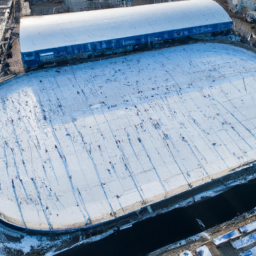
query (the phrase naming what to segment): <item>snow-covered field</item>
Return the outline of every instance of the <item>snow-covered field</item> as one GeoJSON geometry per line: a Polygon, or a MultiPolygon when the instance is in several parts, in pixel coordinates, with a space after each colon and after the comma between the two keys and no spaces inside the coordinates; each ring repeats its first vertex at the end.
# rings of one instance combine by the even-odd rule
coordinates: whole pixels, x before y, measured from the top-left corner
{"type": "Polygon", "coordinates": [[[255,54],[229,45],[211,44],[196,44],[154,51],[101,61],[56,69],[43,70],[20,76],[5,83],[0,88],[0,124],[1,130],[0,165],[0,212],[3,219],[17,225],[35,229],[53,230],[78,227],[103,222],[139,209],[144,206],[189,189],[226,174],[232,169],[256,159],[256,80],[255,76],[256,66],[255,54]]]}

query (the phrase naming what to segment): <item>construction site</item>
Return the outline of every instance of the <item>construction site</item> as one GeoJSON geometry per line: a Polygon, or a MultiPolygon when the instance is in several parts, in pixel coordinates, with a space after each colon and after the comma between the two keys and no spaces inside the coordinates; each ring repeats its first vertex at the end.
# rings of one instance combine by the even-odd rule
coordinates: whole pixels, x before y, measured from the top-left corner
{"type": "Polygon", "coordinates": [[[256,255],[256,113],[254,106],[256,91],[256,2],[252,0],[199,0],[162,2],[137,0],[125,1],[82,1],[78,0],[38,1],[1,1],[1,28],[0,119],[1,133],[0,156],[0,256],[23,255],[53,255],[170,256],[205,256],[256,255]]]}

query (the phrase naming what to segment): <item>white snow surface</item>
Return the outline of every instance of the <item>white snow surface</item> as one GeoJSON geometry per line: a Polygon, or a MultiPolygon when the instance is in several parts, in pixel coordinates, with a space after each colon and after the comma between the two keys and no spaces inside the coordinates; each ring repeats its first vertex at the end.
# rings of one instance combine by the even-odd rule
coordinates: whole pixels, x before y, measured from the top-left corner
{"type": "Polygon", "coordinates": [[[251,223],[250,223],[239,228],[240,232],[243,233],[247,233],[256,229],[256,221],[255,221],[251,223]]]}
{"type": "Polygon", "coordinates": [[[103,222],[139,209],[142,207],[189,189],[189,185],[196,186],[226,174],[232,169],[256,159],[256,111],[255,107],[256,89],[255,83],[256,59],[254,53],[228,45],[214,44],[195,44],[131,55],[124,57],[60,68],[44,70],[26,74],[5,82],[0,88],[0,118],[1,132],[0,163],[1,167],[0,214],[4,220],[24,227],[48,230],[72,228],[103,222]]]}
{"type": "Polygon", "coordinates": [[[197,254],[200,256],[212,256],[212,255],[207,246],[205,245],[203,246],[202,246],[197,249],[196,250],[197,254]]]}
{"type": "Polygon", "coordinates": [[[214,239],[213,240],[214,244],[218,246],[219,245],[222,243],[223,243],[231,239],[240,235],[239,231],[236,229],[234,230],[233,230],[230,232],[220,236],[214,239]]]}
{"type": "Polygon", "coordinates": [[[182,253],[178,255],[180,256],[193,256],[193,254],[189,251],[185,251],[182,253]]]}
{"type": "Polygon", "coordinates": [[[254,247],[249,250],[245,252],[240,253],[239,255],[242,256],[250,256],[248,255],[252,256],[256,256],[256,247],[254,247]]]}
{"type": "Polygon", "coordinates": [[[151,5],[146,5],[127,8],[118,8],[86,12],[82,12],[59,14],[40,16],[22,17],[20,25],[20,38],[21,52],[29,52],[33,51],[93,42],[127,37],[177,29],[228,22],[232,20],[221,6],[214,1],[208,0],[192,0],[190,1],[184,1],[151,5]]]}
{"type": "Polygon", "coordinates": [[[241,238],[235,241],[231,241],[232,246],[236,249],[240,249],[245,247],[251,244],[256,242],[256,232],[255,232],[251,234],[241,238]]]}

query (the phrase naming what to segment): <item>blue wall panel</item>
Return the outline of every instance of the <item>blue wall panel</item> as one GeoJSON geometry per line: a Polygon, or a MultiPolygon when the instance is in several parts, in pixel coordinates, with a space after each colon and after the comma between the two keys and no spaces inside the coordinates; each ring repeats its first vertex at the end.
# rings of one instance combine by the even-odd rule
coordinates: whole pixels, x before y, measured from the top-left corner
{"type": "Polygon", "coordinates": [[[129,37],[125,38],[119,38],[112,40],[103,41],[87,43],[83,44],[60,47],[33,52],[21,53],[23,62],[25,68],[35,67],[41,64],[46,63],[56,62],[60,60],[64,56],[71,58],[74,55],[84,54],[84,57],[89,54],[97,53],[109,50],[109,52],[117,52],[126,47],[130,46],[132,47],[136,45],[172,39],[190,36],[221,31],[228,30],[232,28],[232,22],[225,23],[215,24],[210,25],[167,31],[157,33],[134,36],[129,37]]]}

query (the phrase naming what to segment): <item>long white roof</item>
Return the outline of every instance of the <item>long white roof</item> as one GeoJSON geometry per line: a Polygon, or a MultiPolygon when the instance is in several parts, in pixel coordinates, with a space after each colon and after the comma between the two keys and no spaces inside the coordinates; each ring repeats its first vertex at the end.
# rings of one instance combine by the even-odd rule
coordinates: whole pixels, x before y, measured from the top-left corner
{"type": "Polygon", "coordinates": [[[230,17],[220,5],[213,1],[209,0],[194,0],[190,1],[185,1],[152,5],[148,5],[126,8],[111,9],[94,11],[41,16],[25,17],[21,19],[20,32],[20,36],[21,52],[27,52],[58,47],[92,42],[126,37],[136,35],[152,33],[182,28],[226,22],[231,21],[230,17]]]}
{"type": "Polygon", "coordinates": [[[64,229],[84,226],[88,219],[94,224],[114,219],[112,212],[118,217],[139,209],[145,204],[151,204],[186,190],[227,174],[239,166],[256,160],[256,113],[255,106],[256,92],[255,81],[256,59],[254,53],[230,45],[208,44],[195,44],[147,52],[124,57],[60,68],[60,73],[54,69],[42,70],[26,74],[10,80],[0,87],[0,178],[0,210],[1,218],[17,225],[37,229],[64,229]]]}

